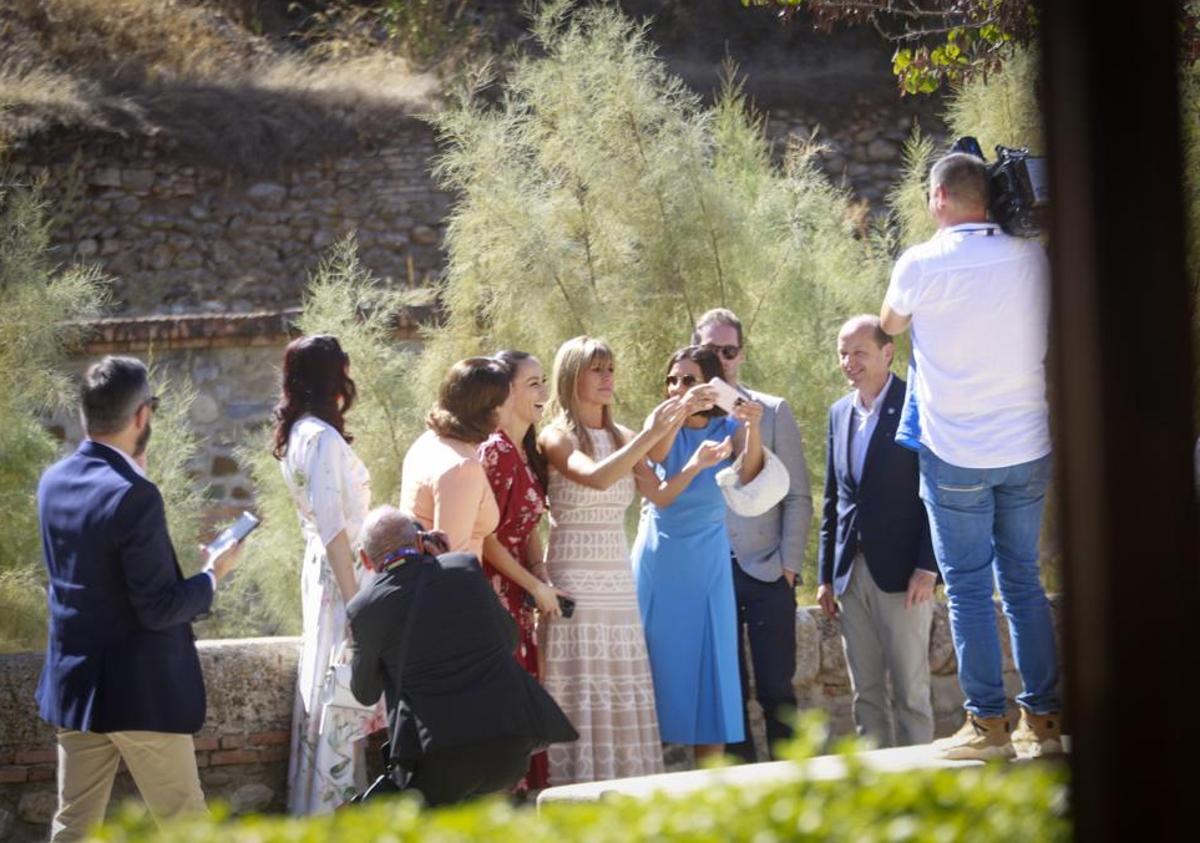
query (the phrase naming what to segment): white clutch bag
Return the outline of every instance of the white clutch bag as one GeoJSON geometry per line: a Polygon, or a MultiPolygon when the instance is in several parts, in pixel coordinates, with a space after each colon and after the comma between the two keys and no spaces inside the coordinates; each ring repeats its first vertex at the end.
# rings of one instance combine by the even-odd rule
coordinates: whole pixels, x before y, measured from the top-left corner
{"type": "Polygon", "coordinates": [[[790,489],[790,476],[785,465],[773,452],[764,446],[764,465],[758,475],[747,484],[741,484],[738,473],[741,457],[733,465],[718,472],[715,479],[730,509],[736,514],[743,517],[754,517],[764,514],[781,501],[790,489]]]}
{"type": "Polygon", "coordinates": [[[336,650],[324,688],[323,705],[365,712],[374,712],[376,705],[373,701],[369,706],[359,702],[351,689],[352,665],[346,661],[347,653],[347,645],[344,640],[336,650]]]}

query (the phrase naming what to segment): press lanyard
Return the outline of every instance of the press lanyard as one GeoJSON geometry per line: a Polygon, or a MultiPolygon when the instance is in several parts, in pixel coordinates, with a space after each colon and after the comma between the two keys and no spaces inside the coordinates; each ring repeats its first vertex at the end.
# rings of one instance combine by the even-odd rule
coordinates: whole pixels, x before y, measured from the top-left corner
{"type": "Polygon", "coordinates": [[[989,225],[980,228],[962,229],[953,229],[950,233],[967,235],[984,234],[987,236],[994,236],[997,230],[997,226],[993,225],[989,225]]]}

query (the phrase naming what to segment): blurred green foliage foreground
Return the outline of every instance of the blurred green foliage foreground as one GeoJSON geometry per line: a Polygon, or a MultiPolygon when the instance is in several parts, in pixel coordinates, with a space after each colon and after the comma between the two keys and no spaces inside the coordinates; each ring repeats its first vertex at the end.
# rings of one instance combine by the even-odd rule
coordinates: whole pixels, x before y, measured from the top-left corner
{"type": "MultiPolygon", "coordinates": [[[[539,813],[531,807],[513,807],[498,798],[455,808],[424,811],[413,797],[404,796],[309,819],[258,816],[230,819],[219,806],[212,820],[191,820],[159,830],[143,810],[127,806],[100,834],[101,839],[129,843],[170,840],[174,843],[366,843],[370,841],[445,843],[464,841],[512,841],[522,843],[626,843],[633,840],[742,841],[753,843],[793,841],[1065,841],[1070,838],[1066,764],[1054,762],[1000,763],[977,767],[885,774],[868,771],[847,754],[848,776],[834,781],[799,781],[749,787],[720,786],[681,796],[662,796],[644,801],[621,796],[594,803],[549,805],[539,813]]],[[[810,756],[824,742],[820,717],[806,717],[797,738],[785,751],[794,762],[810,756]]],[[[847,740],[840,749],[846,754],[861,747],[847,740]]]]}

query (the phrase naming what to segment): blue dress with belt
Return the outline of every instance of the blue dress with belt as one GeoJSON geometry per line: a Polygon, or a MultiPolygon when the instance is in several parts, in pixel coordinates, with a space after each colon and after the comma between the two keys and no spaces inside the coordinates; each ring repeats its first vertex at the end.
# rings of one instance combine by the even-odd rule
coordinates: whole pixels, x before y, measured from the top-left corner
{"type": "MultiPolygon", "coordinates": [[[[632,555],[639,604],[650,660],[660,729],[663,741],[686,744],[736,743],[744,739],[737,645],[736,613],[729,542],[725,524],[726,506],[714,475],[731,462],[727,460],[700,472],[670,506],[664,508],[645,502],[632,555]]],[[[738,422],[727,416],[712,418],[705,428],[680,428],[665,461],[655,469],[662,480],[677,475],[704,440],[718,441],[737,432],[738,422]]]]}

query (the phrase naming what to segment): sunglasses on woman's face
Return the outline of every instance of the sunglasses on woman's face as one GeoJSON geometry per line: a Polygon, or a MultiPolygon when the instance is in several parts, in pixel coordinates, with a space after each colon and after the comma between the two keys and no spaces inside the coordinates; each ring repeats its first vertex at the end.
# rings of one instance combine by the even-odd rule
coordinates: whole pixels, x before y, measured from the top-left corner
{"type": "Polygon", "coordinates": [[[740,345],[725,345],[705,344],[703,347],[718,353],[724,360],[731,361],[737,357],[741,350],[740,345]]]}
{"type": "Polygon", "coordinates": [[[690,388],[698,382],[698,379],[692,374],[678,376],[669,374],[666,378],[666,386],[673,387],[680,385],[690,388]]]}

